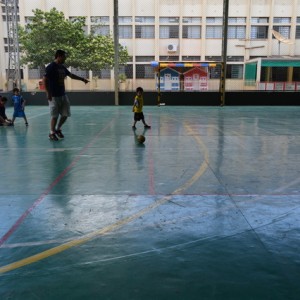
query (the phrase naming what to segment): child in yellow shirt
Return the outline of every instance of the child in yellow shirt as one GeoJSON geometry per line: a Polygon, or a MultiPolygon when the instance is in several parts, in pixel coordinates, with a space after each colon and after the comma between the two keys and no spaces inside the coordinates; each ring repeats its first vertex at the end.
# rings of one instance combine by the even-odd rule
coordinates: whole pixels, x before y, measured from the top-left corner
{"type": "Polygon", "coordinates": [[[142,87],[138,87],[136,90],[136,94],[132,110],[134,113],[134,122],[132,128],[135,129],[136,129],[136,123],[141,120],[143,122],[145,130],[146,129],[150,129],[151,127],[145,121],[143,111],[143,89],[142,87]]]}

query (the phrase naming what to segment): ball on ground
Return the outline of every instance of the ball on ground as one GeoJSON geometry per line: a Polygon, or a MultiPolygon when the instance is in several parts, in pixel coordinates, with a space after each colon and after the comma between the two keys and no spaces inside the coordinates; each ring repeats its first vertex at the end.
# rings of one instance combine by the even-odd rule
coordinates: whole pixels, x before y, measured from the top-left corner
{"type": "Polygon", "coordinates": [[[142,135],[138,135],[137,140],[140,144],[144,143],[145,141],[145,137],[142,135]]]}

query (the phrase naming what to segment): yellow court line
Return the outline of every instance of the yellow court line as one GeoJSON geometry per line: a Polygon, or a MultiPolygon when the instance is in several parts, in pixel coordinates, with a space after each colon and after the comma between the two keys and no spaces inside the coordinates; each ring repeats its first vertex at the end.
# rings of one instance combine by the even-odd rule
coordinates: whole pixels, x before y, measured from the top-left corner
{"type": "Polygon", "coordinates": [[[60,245],[21,260],[12,263],[2,267],[0,267],[0,274],[2,274],[22,267],[36,262],[57,254],[71,248],[85,243],[96,237],[103,235],[131,222],[131,221],[135,220],[156,208],[157,207],[171,200],[173,194],[174,195],[179,194],[193,184],[203,175],[207,168],[209,159],[208,151],[201,139],[196,133],[189,125],[185,124],[184,126],[189,134],[193,135],[199,146],[201,151],[203,151],[204,155],[204,160],[197,171],[188,181],[173,192],[169,195],[164,197],[136,213],[117,222],[99,230],[93,232],[82,237],[60,245]]]}

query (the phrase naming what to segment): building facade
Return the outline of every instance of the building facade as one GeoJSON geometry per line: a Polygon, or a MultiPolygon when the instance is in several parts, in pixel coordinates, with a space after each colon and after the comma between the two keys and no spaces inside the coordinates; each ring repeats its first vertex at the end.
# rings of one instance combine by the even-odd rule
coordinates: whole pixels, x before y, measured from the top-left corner
{"type": "MultiPolygon", "coordinates": [[[[134,90],[136,86],[142,85],[146,90],[155,90],[155,70],[151,65],[151,61],[198,62],[220,62],[222,53],[222,30],[223,0],[119,0],[119,33],[120,43],[127,47],[131,60],[120,71],[125,74],[126,78],[123,89],[134,90]]],[[[265,58],[269,57],[300,58],[300,0],[229,0],[227,67],[227,90],[245,90],[244,79],[245,62],[260,57],[265,58]],[[273,34],[272,30],[278,31],[280,39],[273,34]]],[[[32,18],[34,9],[40,9],[48,12],[53,7],[62,12],[68,20],[78,16],[86,16],[86,33],[105,34],[113,33],[113,21],[114,9],[112,0],[19,0],[19,22],[23,27],[32,18]]],[[[7,89],[6,75],[8,63],[7,29],[5,5],[2,5],[2,18],[0,24],[0,89],[7,89]]],[[[114,90],[113,70],[100,70],[96,72],[77,70],[71,71],[90,78],[89,90],[114,90]]],[[[33,90],[39,88],[40,75],[38,71],[22,66],[22,84],[24,89],[33,90]]],[[[214,90],[218,89],[220,77],[220,66],[208,70],[208,90],[214,90]]],[[[75,81],[67,80],[67,89],[87,89],[75,81]]],[[[282,81],[284,71],[278,69],[272,80],[282,81]]],[[[293,81],[300,80],[297,68],[293,72],[293,81]]]]}

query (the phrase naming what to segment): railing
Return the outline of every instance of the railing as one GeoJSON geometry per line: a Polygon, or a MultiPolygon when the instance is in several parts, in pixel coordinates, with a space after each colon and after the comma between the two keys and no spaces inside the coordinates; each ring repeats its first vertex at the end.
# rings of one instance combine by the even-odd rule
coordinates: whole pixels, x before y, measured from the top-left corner
{"type": "Polygon", "coordinates": [[[261,82],[257,83],[257,90],[268,91],[300,91],[300,82],[261,82]]]}

